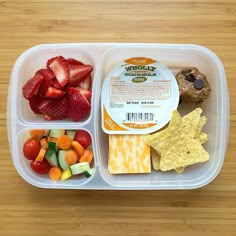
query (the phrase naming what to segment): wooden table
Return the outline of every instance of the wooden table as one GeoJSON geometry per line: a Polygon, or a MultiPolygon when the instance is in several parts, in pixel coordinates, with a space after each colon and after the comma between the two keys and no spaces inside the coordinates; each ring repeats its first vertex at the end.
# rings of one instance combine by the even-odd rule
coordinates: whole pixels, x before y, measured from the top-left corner
{"type": "Polygon", "coordinates": [[[196,1],[192,2],[175,0],[147,1],[101,0],[86,1],[38,0],[27,1],[13,0],[6,1],[0,0],[0,170],[0,235],[22,235],[26,236],[37,235],[174,235],[236,235],[236,106],[236,63],[236,2],[232,0],[225,1],[221,0],[196,1]],[[231,123],[228,148],[224,165],[222,170],[217,178],[207,186],[197,190],[183,191],[104,191],[48,190],[36,188],[26,183],[17,173],[13,165],[8,147],[6,114],[8,87],[11,70],[14,62],[21,53],[32,46],[43,43],[63,43],[65,42],[142,42],[165,43],[196,43],[207,47],[214,51],[221,59],[225,67],[230,94],[231,112],[230,119],[231,123]]]}

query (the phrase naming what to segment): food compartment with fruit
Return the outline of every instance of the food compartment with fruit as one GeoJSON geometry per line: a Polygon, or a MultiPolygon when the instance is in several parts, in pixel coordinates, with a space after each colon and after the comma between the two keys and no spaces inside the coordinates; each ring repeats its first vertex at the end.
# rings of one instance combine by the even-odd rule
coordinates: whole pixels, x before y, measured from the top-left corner
{"type": "Polygon", "coordinates": [[[76,50],[68,49],[49,50],[47,51],[43,49],[39,52],[28,55],[14,76],[16,76],[14,85],[17,90],[15,99],[17,103],[17,111],[16,113],[22,123],[42,123],[55,122],[59,123],[66,122],[77,122],[84,123],[89,119],[93,108],[91,104],[92,96],[93,79],[95,67],[95,63],[89,53],[80,48],[76,50]]]}
{"type": "Polygon", "coordinates": [[[91,134],[87,131],[82,129],[78,130],[52,129],[49,130],[45,129],[27,129],[20,132],[18,136],[18,150],[20,150],[17,161],[22,168],[26,168],[28,173],[30,173],[30,179],[44,179],[44,184],[48,184],[53,183],[57,185],[67,185],[73,183],[79,185],[92,179],[95,172],[95,165],[91,134]]]}

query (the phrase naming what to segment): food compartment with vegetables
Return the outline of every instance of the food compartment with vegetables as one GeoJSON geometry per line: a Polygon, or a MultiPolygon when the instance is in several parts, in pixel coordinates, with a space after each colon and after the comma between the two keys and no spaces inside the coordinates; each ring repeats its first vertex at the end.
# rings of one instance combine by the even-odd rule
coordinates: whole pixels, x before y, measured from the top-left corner
{"type": "Polygon", "coordinates": [[[20,168],[24,169],[28,174],[25,180],[38,182],[43,186],[42,182],[46,185],[52,184],[58,186],[69,185],[74,184],[79,185],[83,184],[92,179],[95,172],[95,163],[92,143],[93,143],[91,135],[88,131],[82,129],[78,130],[52,129],[48,130],[44,129],[25,129],[17,135],[18,143],[17,149],[21,150],[17,156],[17,162],[20,168]]]}

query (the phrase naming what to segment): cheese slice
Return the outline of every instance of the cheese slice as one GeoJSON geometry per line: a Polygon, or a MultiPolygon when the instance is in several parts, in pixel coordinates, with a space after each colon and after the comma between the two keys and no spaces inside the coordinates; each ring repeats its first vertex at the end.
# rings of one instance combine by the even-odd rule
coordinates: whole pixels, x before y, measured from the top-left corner
{"type": "Polygon", "coordinates": [[[146,135],[109,135],[109,149],[108,170],[110,174],[145,173],[150,173],[151,171],[150,150],[150,146],[145,143],[146,135]]]}

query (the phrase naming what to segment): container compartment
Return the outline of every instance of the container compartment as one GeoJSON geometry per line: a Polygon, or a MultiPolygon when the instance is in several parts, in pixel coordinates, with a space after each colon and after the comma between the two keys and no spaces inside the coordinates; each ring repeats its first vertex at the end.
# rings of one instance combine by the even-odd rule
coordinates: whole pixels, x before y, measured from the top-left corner
{"type": "MultiPolygon", "coordinates": [[[[79,46],[63,45],[41,45],[32,48],[28,50],[20,56],[16,63],[12,76],[14,82],[12,85],[15,92],[12,96],[13,103],[15,104],[16,112],[16,118],[24,124],[43,124],[47,125],[51,123],[57,123],[61,124],[66,123],[71,123],[72,121],[68,119],[52,121],[45,121],[43,115],[38,115],[33,113],[30,108],[28,102],[22,95],[22,88],[26,82],[34,76],[35,72],[46,67],[47,60],[60,55],[66,58],[74,58],[81,61],[85,64],[93,65],[92,80],[93,83],[93,76],[95,72],[96,64],[92,56],[87,51],[83,49],[79,46]]],[[[80,122],[76,123],[83,124],[89,121],[91,118],[92,109],[90,115],[84,120],[80,122]]],[[[93,110],[93,104],[92,107],[93,110]]]]}
{"type": "MultiPolygon", "coordinates": [[[[36,186],[44,188],[71,188],[75,189],[87,184],[89,182],[94,178],[96,171],[96,159],[95,154],[93,160],[90,166],[95,168],[95,172],[91,177],[87,178],[82,174],[83,175],[72,176],[72,177],[68,179],[63,181],[59,180],[58,181],[54,181],[49,178],[48,174],[45,174],[41,175],[36,173],[31,169],[30,165],[31,161],[25,158],[23,152],[23,146],[25,142],[25,141],[29,139],[29,133],[30,129],[29,128],[25,128],[20,131],[17,135],[16,140],[17,138],[17,142],[14,149],[13,150],[14,159],[14,163],[18,172],[22,177],[24,179],[29,183],[36,186]]],[[[89,133],[92,139],[92,144],[90,148],[94,151],[93,144],[94,146],[94,141],[91,133],[87,130],[84,130],[89,133]]]]}
{"type": "MultiPolygon", "coordinates": [[[[196,188],[205,185],[215,178],[222,166],[224,157],[228,123],[228,97],[227,86],[225,82],[224,71],[222,66],[219,60],[212,52],[205,48],[198,46],[184,46],[168,45],[170,46],[154,45],[141,47],[138,45],[120,46],[111,49],[104,55],[101,63],[99,85],[99,90],[101,90],[102,84],[109,70],[118,63],[123,60],[134,57],[148,57],[159,61],[169,67],[175,75],[181,69],[188,66],[196,67],[207,76],[212,89],[210,97],[199,106],[203,109],[203,115],[207,116],[208,120],[203,131],[207,132],[209,140],[204,146],[210,155],[210,159],[207,163],[197,164],[186,168],[182,174],[178,174],[173,171],[169,172],[163,172],[152,170],[151,174],[110,175],[108,171],[108,135],[103,132],[101,128],[101,114],[98,115],[97,140],[97,145],[99,153],[100,170],[103,178],[106,182],[115,187],[127,186],[131,188],[138,188],[147,187],[161,189],[175,189],[196,188]]],[[[183,115],[193,110],[197,106],[182,103],[177,110],[183,115]]],[[[101,111],[100,103],[98,103],[98,111],[101,111]]]]}

